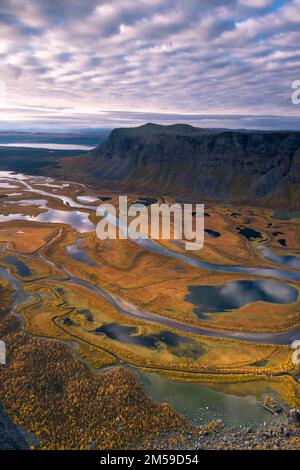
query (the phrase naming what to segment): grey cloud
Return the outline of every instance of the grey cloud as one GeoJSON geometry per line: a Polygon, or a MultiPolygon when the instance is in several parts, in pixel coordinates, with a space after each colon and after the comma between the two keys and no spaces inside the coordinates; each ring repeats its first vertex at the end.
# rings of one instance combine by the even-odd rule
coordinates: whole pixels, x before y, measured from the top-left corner
{"type": "MultiPolygon", "coordinates": [[[[213,0],[209,2],[202,0],[73,0],[60,1],[18,0],[10,1],[2,0],[0,4],[0,49],[1,77],[6,83],[8,104],[18,117],[24,108],[29,109],[24,115],[24,119],[37,120],[37,113],[29,110],[37,106],[46,108],[50,100],[55,110],[49,116],[49,122],[78,122],[81,118],[86,126],[105,121],[110,124],[141,122],[149,117],[162,121],[164,114],[171,121],[186,119],[190,122],[208,122],[207,114],[211,112],[214,116],[211,122],[219,127],[221,121],[239,127],[237,115],[241,114],[241,126],[266,125],[287,125],[283,118],[275,117],[273,121],[270,116],[285,116],[293,123],[300,111],[290,101],[290,88],[292,81],[299,79],[300,61],[299,49],[300,41],[300,0],[287,0],[281,3],[269,0],[213,0]],[[65,109],[70,107],[77,113],[74,119],[65,109]]],[[[45,121],[47,113],[41,113],[41,120],[45,121]]]]}

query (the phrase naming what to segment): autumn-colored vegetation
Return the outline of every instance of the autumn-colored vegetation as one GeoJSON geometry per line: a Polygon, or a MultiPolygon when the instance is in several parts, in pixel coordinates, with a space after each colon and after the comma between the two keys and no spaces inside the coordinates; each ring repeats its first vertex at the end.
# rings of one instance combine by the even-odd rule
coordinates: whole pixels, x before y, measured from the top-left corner
{"type": "MultiPolygon", "coordinates": [[[[184,429],[187,424],[167,405],[156,405],[145,395],[137,381],[127,369],[119,368],[96,374],[91,372],[83,363],[73,357],[68,346],[53,340],[44,340],[32,337],[22,330],[20,322],[17,318],[10,315],[3,316],[1,311],[0,336],[6,343],[8,352],[7,366],[0,368],[0,401],[16,424],[25,428],[32,436],[32,447],[46,449],[115,449],[143,447],[147,448],[152,440],[179,428],[184,429]]],[[[8,295],[1,289],[1,307],[6,312],[10,305],[8,295]]]]}
{"type": "MultiPolygon", "coordinates": [[[[7,366],[0,368],[0,401],[14,421],[32,434],[32,448],[55,449],[111,449],[149,447],[150,443],[178,430],[184,431],[189,426],[167,405],[155,405],[145,394],[129,369],[119,364],[158,372],[172,379],[200,382],[217,389],[225,389],[232,393],[246,394],[261,389],[264,384],[276,391],[289,406],[300,406],[300,387],[292,375],[299,372],[292,363],[290,346],[255,344],[189,334],[121,314],[106,297],[92,290],[93,286],[151,312],[197,326],[201,325],[215,330],[254,331],[273,331],[284,330],[300,325],[300,298],[294,304],[280,305],[259,302],[228,312],[197,317],[192,303],[186,300],[189,285],[215,285],[242,279],[249,280],[255,276],[217,272],[196,268],[180,261],[153,253],[127,240],[98,240],[95,233],[78,234],[66,225],[16,221],[2,224],[0,234],[0,266],[6,268],[28,296],[27,302],[15,311],[21,318],[10,314],[12,289],[5,283],[0,282],[0,338],[6,342],[8,353],[7,366]],[[136,342],[112,338],[102,332],[101,328],[113,323],[130,331],[136,342]],[[67,249],[78,240],[90,259],[91,265],[72,258],[67,249]],[[30,273],[23,277],[16,267],[4,260],[7,255],[13,255],[28,267],[30,273]],[[72,283],[71,275],[91,283],[89,288],[72,283]],[[176,338],[175,345],[163,342],[164,333],[176,338]]],[[[211,205],[207,207],[206,227],[221,233],[219,238],[207,238],[203,251],[187,255],[210,263],[264,267],[266,263],[257,249],[257,241],[249,242],[237,232],[236,225],[253,226],[262,233],[263,240],[276,251],[281,251],[274,231],[284,232],[289,247],[284,252],[294,254],[299,244],[299,226],[293,221],[275,220],[271,209],[211,205]]],[[[56,199],[47,198],[52,208],[73,210],[56,199]]],[[[78,188],[70,186],[61,189],[60,193],[76,198],[78,188]]],[[[18,204],[0,208],[1,213],[18,213],[18,204]]],[[[182,252],[182,248],[164,240],[163,245],[174,251],[182,252]]],[[[32,215],[44,209],[24,207],[21,212],[32,215]]],[[[97,218],[91,213],[91,218],[96,224],[97,218]]]]}
{"type": "MultiPolygon", "coordinates": [[[[88,256],[99,265],[91,266],[72,259],[66,251],[66,247],[75,241],[74,233],[64,231],[63,236],[46,249],[45,255],[54,262],[65,266],[71,273],[97,285],[142,308],[161,315],[183,321],[192,325],[201,324],[205,327],[224,330],[265,332],[286,330],[300,325],[300,295],[297,302],[285,305],[260,302],[245,305],[233,311],[216,314],[208,314],[199,319],[194,310],[196,306],[187,300],[189,292],[188,285],[220,285],[239,280],[255,280],[255,276],[222,272],[216,272],[197,268],[169,257],[162,257],[127,240],[113,240],[99,241],[94,233],[84,235],[81,246],[88,250],[88,256]]],[[[299,242],[296,225],[290,222],[274,222],[270,210],[262,210],[262,214],[258,215],[255,209],[245,208],[244,212],[238,208],[240,216],[235,216],[232,209],[217,207],[210,210],[207,224],[213,229],[221,231],[220,238],[206,240],[204,249],[198,252],[189,252],[188,256],[199,258],[210,263],[264,267],[273,264],[263,259],[257,247],[257,242],[249,242],[237,233],[236,226],[248,222],[250,226],[254,225],[271,245],[277,243],[274,230],[288,233],[291,246],[295,247],[299,242]]],[[[161,242],[170,249],[182,253],[183,249],[169,242],[161,242]]],[[[298,289],[298,282],[289,282],[298,289]]]]}

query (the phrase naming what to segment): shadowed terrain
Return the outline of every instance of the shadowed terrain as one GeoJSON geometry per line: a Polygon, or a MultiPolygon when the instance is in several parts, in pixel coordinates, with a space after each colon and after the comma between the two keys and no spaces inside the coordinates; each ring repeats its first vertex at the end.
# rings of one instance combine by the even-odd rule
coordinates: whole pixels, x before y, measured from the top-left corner
{"type": "Polygon", "coordinates": [[[0,450],[24,450],[28,448],[27,442],[24,437],[18,429],[7,416],[3,409],[0,408],[0,450]]]}
{"type": "Polygon", "coordinates": [[[105,141],[95,149],[82,156],[64,160],[62,164],[66,174],[72,174],[73,179],[83,178],[84,181],[97,187],[105,186],[152,193],[171,194],[184,198],[222,200],[255,203],[271,206],[275,197],[277,206],[298,208],[300,203],[299,178],[300,152],[300,132],[290,132],[202,129],[186,125],[161,126],[154,124],[147,124],[141,127],[115,129],[105,141]]]}

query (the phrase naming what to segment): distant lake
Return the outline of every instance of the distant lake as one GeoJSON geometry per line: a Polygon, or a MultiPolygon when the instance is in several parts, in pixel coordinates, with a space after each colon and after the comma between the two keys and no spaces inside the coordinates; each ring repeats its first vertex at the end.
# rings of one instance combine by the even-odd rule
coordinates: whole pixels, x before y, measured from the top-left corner
{"type": "Polygon", "coordinates": [[[54,150],[80,150],[87,151],[92,149],[96,147],[92,146],[75,144],[69,144],[47,143],[24,143],[14,142],[12,143],[0,143],[0,147],[13,147],[34,148],[40,148],[54,150]]]}

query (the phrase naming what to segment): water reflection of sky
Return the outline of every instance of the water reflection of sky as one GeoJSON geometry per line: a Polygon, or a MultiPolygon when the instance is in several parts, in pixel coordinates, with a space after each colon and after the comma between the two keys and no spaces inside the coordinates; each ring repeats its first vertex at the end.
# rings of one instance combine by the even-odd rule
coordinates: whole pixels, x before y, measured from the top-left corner
{"type": "MultiPolygon", "coordinates": [[[[185,255],[168,249],[150,239],[146,240],[139,237],[135,242],[147,249],[160,255],[167,256],[201,269],[206,269],[214,271],[237,273],[262,276],[268,276],[281,279],[287,279],[300,281],[300,273],[298,272],[285,270],[280,268],[260,268],[226,265],[218,265],[203,262],[185,255]]],[[[17,220],[30,220],[40,222],[45,222],[64,223],[68,224],[81,233],[94,230],[95,226],[91,223],[87,212],[73,211],[68,212],[49,209],[47,213],[38,215],[33,218],[29,216],[12,214],[11,216],[0,216],[0,221],[17,220]]],[[[31,177],[21,174],[14,174],[11,172],[0,172],[0,179],[7,179],[16,180],[21,183],[28,191],[36,193],[43,197],[48,197],[57,199],[61,201],[70,208],[95,211],[95,206],[85,205],[75,201],[70,197],[45,191],[32,186],[34,184],[41,183],[52,184],[54,180],[41,177],[31,177]]],[[[120,225],[121,230],[125,230],[121,223],[120,225]]],[[[130,233],[131,237],[134,238],[134,234],[130,233]]],[[[85,196],[90,198],[91,196],[85,196]]]]}
{"type": "Polygon", "coordinates": [[[98,197],[90,196],[77,196],[77,198],[78,202],[83,203],[87,203],[100,202],[98,197]]]}
{"type": "Polygon", "coordinates": [[[10,255],[1,259],[1,261],[5,263],[11,265],[9,266],[14,266],[17,270],[18,274],[22,276],[23,277],[27,277],[31,275],[32,274],[31,270],[23,261],[19,260],[16,256],[10,255]]]}
{"type": "Polygon", "coordinates": [[[44,208],[47,204],[47,200],[43,199],[38,199],[34,200],[32,199],[28,199],[26,200],[12,201],[8,201],[7,204],[16,204],[16,202],[18,206],[40,206],[42,209],[42,205],[44,208]]]}
{"type": "Polygon", "coordinates": [[[85,150],[87,151],[93,149],[93,146],[76,144],[68,144],[46,143],[34,143],[30,142],[30,143],[17,142],[14,142],[10,143],[1,143],[0,146],[3,147],[12,147],[31,148],[55,150],[85,150]]]}
{"type": "Polygon", "coordinates": [[[280,255],[274,252],[268,248],[263,248],[263,256],[267,259],[275,263],[282,264],[298,269],[300,269],[300,258],[295,256],[284,255],[280,255]]]}
{"type": "Polygon", "coordinates": [[[220,313],[232,310],[237,309],[247,304],[260,301],[279,304],[283,304],[292,303],[296,301],[298,297],[298,290],[292,286],[282,283],[269,280],[244,280],[227,283],[223,285],[207,286],[189,286],[189,293],[186,297],[185,300],[195,305],[194,311],[200,319],[206,313],[220,313]]]}
{"type": "MultiPolygon", "coordinates": [[[[37,206],[41,209],[45,209],[48,211],[34,216],[22,214],[18,214],[0,215],[0,222],[6,222],[16,220],[49,223],[59,223],[66,224],[70,226],[80,233],[83,233],[95,230],[94,224],[89,219],[89,212],[82,212],[78,210],[74,211],[65,211],[47,208],[48,201],[44,199],[28,200],[23,199],[23,200],[14,202],[21,206],[37,206]]],[[[51,182],[44,178],[27,177],[21,174],[14,174],[11,172],[0,172],[0,179],[11,179],[12,181],[16,180],[22,184],[26,189],[28,191],[44,196],[61,200],[64,204],[74,208],[83,209],[91,208],[78,204],[69,197],[55,194],[34,188],[28,181],[37,184],[37,183],[51,185],[51,182]]],[[[15,201],[10,201],[8,202],[12,203],[15,201]]],[[[63,187],[66,184],[62,183],[63,187]]]]}
{"type": "Polygon", "coordinates": [[[95,228],[94,224],[89,220],[89,214],[84,212],[76,211],[64,211],[53,209],[48,209],[48,211],[44,213],[34,216],[20,214],[0,215],[0,222],[8,222],[13,220],[30,221],[34,222],[51,223],[59,223],[66,224],[70,226],[80,233],[83,233],[93,231],[95,228]]]}
{"type": "Polygon", "coordinates": [[[9,183],[4,182],[0,182],[0,188],[3,189],[18,189],[18,186],[13,185],[9,183]]]}
{"type": "Polygon", "coordinates": [[[67,251],[70,256],[75,260],[86,264],[93,267],[101,266],[98,264],[89,257],[88,252],[88,248],[83,248],[80,246],[83,240],[79,239],[73,244],[67,247],[67,251]]]}

